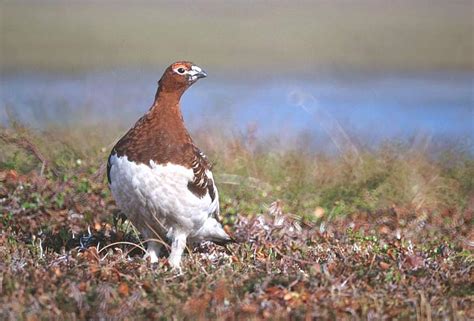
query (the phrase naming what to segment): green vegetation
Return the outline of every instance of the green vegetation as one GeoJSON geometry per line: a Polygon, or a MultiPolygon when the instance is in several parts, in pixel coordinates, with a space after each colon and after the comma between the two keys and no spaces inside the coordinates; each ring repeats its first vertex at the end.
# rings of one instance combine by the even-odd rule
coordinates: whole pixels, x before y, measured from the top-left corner
{"type": "Polygon", "coordinates": [[[474,259],[472,252],[472,235],[474,162],[471,155],[455,149],[435,156],[401,144],[389,143],[372,152],[360,150],[358,156],[350,155],[333,156],[313,153],[297,147],[276,152],[263,142],[196,133],[199,144],[216,163],[214,172],[219,187],[223,220],[228,230],[239,242],[226,248],[210,245],[191,250],[184,258],[184,275],[178,275],[169,268],[165,257],[155,266],[142,259],[142,244],[130,224],[120,218],[105,182],[103,169],[112,137],[118,132],[109,128],[75,128],[34,131],[15,123],[0,131],[0,222],[1,318],[14,320],[127,318],[146,319],[243,319],[301,320],[309,318],[335,319],[366,318],[421,319],[440,318],[455,319],[472,318],[473,293],[470,281],[474,259]]]}

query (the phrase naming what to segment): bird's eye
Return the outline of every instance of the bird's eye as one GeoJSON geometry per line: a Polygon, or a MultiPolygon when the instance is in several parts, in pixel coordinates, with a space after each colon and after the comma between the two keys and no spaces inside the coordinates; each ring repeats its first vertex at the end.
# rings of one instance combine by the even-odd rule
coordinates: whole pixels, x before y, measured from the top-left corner
{"type": "Polygon", "coordinates": [[[178,73],[183,74],[185,71],[185,69],[181,67],[182,68],[179,68],[177,69],[178,73]]]}

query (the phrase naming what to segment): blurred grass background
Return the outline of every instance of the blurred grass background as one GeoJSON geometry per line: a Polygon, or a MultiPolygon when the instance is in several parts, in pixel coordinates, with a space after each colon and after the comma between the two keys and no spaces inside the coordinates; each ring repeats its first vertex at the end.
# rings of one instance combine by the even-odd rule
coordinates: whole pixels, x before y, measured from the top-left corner
{"type": "MultiPolygon", "coordinates": [[[[442,148],[436,155],[430,150],[429,141],[423,138],[413,142],[390,141],[368,150],[364,148],[354,151],[348,148],[341,150],[339,154],[333,155],[308,149],[304,135],[293,145],[279,148],[278,137],[269,137],[257,141],[250,131],[242,135],[228,136],[222,135],[219,129],[209,131],[203,128],[193,133],[194,139],[214,163],[214,177],[219,188],[222,211],[229,214],[229,219],[235,218],[234,214],[243,213],[254,215],[266,212],[273,201],[280,200],[286,211],[311,220],[320,219],[316,211],[321,211],[329,219],[355,213],[376,213],[382,210],[399,207],[436,216],[447,211],[467,213],[474,208],[474,158],[461,142],[442,148]]],[[[88,184],[101,184],[103,193],[108,194],[105,182],[105,165],[116,131],[107,126],[91,127],[50,128],[41,131],[33,130],[18,123],[12,123],[8,129],[0,128],[0,143],[10,142],[3,146],[0,155],[0,171],[13,170],[23,173],[40,172],[45,164],[49,178],[64,181],[79,177],[88,184]],[[28,145],[34,146],[35,152],[28,149],[28,145]]]]}
{"type": "Polygon", "coordinates": [[[37,71],[74,72],[109,68],[165,65],[178,59],[190,59],[211,69],[239,72],[250,71],[254,73],[311,72],[317,69],[391,70],[416,71],[442,69],[473,70],[473,1],[406,1],[377,1],[373,0],[351,1],[299,1],[295,2],[275,1],[173,1],[4,1],[0,2],[1,22],[1,70],[12,72],[20,70],[37,71]]]}

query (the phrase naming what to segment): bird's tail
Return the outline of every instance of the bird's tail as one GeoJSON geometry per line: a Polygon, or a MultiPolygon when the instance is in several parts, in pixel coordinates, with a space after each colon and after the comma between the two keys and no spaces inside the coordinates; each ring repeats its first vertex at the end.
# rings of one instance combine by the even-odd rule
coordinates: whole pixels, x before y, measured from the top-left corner
{"type": "Polygon", "coordinates": [[[210,217],[206,221],[197,234],[198,234],[201,239],[211,241],[219,245],[224,245],[230,243],[236,242],[232,237],[227,234],[220,223],[214,218],[210,217]]]}

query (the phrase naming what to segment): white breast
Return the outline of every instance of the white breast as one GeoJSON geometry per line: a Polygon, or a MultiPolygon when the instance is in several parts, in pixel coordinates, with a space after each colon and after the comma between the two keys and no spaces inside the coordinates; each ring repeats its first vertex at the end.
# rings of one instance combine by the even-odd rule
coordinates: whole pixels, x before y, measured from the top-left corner
{"type": "Polygon", "coordinates": [[[211,214],[218,210],[218,196],[212,201],[208,193],[200,199],[187,188],[188,182],[193,181],[193,171],[182,166],[173,164],[159,165],[151,161],[149,165],[139,164],[128,160],[126,156],[119,157],[115,155],[110,158],[111,167],[110,174],[111,181],[110,188],[118,206],[145,237],[157,237],[156,232],[163,238],[172,229],[179,229],[191,237],[200,229],[211,214]]]}

